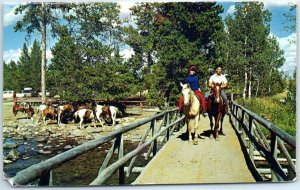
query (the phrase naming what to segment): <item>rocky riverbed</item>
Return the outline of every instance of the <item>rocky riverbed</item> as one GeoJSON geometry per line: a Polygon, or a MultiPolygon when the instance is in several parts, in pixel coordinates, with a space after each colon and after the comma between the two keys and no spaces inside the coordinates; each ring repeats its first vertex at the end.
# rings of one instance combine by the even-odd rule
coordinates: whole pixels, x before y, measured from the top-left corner
{"type": "MultiPolygon", "coordinates": [[[[19,118],[17,119],[5,120],[3,124],[3,152],[4,172],[7,177],[13,177],[17,172],[41,161],[47,159],[83,143],[100,137],[117,129],[155,114],[157,112],[141,112],[137,113],[129,113],[128,117],[118,118],[116,126],[111,126],[105,125],[100,127],[94,127],[93,124],[87,125],[83,128],[79,128],[79,125],[71,123],[58,126],[54,121],[46,125],[41,123],[35,118],[34,120],[19,118]]],[[[128,152],[131,146],[136,146],[147,126],[147,125],[135,130],[131,131],[123,135],[124,140],[128,147],[128,152]]],[[[105,153],[111,147],[110,142],[96,149],[95,155],[101,149],[105,153]]],[[[82,160],[87,160],[89,156],[82,155],[82,160]]],[[[63,181],[64,179],[60,177],[56,178],[63,181]]],[[[61,167],[68,167],[65,164],[61,167]]],[[[92,151],[86,154],[92,154],[92,151]]],[[[82,166],[83,168],[87,168],[87,166],[82,166]]],[[[88,182],[83,182],[84,185],[88,182]]],[[[102,157],[106,155],[103,153],[102,157]]]]}

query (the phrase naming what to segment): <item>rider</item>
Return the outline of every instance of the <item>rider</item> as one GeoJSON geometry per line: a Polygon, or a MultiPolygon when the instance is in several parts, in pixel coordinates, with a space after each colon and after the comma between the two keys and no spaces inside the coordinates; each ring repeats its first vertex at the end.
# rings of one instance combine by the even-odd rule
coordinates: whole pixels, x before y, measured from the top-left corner
{"type": "MultiPolygon", "coordinates": [[[[228,82],[225,76],[225,75],[222,74],[222,67],[221,65],[217,65],[215,69],[215,73],[210,77],[208,86],[211,88],[215,87],[214,86],[214,83],[220,83],[221,85],[221,96],[224,102],[225,106],[225,112],[228,116],[227,97],[227,96],[223,89],[227,87],[227,84],[228,82]]],[[[206,101],[208,100],[208,96],[212,93],[209,91],[205,93],[205,97],[206,101]]]]}
{"type": "MultiPolygon", "coordinates": [[[[188,75],[185,77],[184,84],[189,84],[191,88],[194,92],[198,98],[200,100],[203,111],[203,116],[205,117],[207,116],[206,107],[205,99],[201,91],[199,84],[199,79],[197,73],[197,66],[191,64],[188,70],[188,75]]],[[[178,107],[178,108],[179,113],[182,109],[184,101],[183,96],[181,96],[179,100],[178,107]]]]}

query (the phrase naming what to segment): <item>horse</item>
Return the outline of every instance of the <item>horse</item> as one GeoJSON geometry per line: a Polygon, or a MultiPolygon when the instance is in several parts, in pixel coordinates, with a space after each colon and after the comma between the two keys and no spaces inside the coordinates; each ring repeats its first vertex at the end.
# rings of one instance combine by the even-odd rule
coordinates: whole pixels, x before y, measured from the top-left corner
{"type": "Polygon", "coordinates": [[[45,106],[40,105],[42,106],[40,107],[45,109],[41,110],[41,114],[44,124],[48,124],[46,122],[46,118],[49,117],[51,119],[55,120],[57,117],[57,111],[54,107],[50,106],[46,106],[46,108],[43,107],[45,106]]]}
{"type": "Polygon", "coordinates": [[[30,106],[32,105],[28,104],[28,107],[19,105],[16,101],[14,101],[13,108],[13,113],[15,117],[16,117],[16,116],[18,112],[22,112],[27,113],[28,118],[31,118],[33,121],[34,109],[30,106]]]}
{"type": "Polygon", "coordinates": [[[18,112],[24,112],[25,111],[23,106],[19,105],[16,101],[14,101],[13,108],[12,108],[14,116],[16,117],[16,116],[18,112]]]}
{"type": "Polygon", "coordinates": [[[194,139],[193,144],[196,145],[198,144],[198,137],[199,133],[198,129],[200,118],[200,108],[201,104],[200,102],[194,93],[191,89],[189,85],[190,84],[184,84],[180,83],[180,84],[182,88],[182,92],[184,99],[184,113],[186,120],[187,126],[187,130],[189,142],[192,142],[192,135],[190,134],[194,133],[194,139]]]}
{"type": "Polygon", "coordinates": [[[117,113],[120,111],[114,106],[107,106],[97,105],[96,108],[96,117],[103,126],[103,122],[102,118],[104,118],[104,121],[108,123],[112,123],[113,127],[114,126],[116,125],[116,121],[117,113]]]}
{"type": "Polygon", "coordinates": [[[213,138],[214,134],[217,141],[219,141],[220,140],[219,135],[219,122],[220,124],[220,131],[221,135],[223,133],[222,128],[223,121],[225,114],[225,107],[224,102],[220,94],[221,92],[221,84],[219,83],[214,83],[214,88],[212,88],[212,94],[208,97],[207,106],[207,111],[209,116],[210,122],[211,131],[210,138],[213,138]],[[213,116],[215,120],[214,131],[213,130],[213,123],[212,118],[213,116]]]}
{"type": "MultiPolygon", "coordinates": [[[[82,126],[82,123],[87,120],[90,120],[95,118],[93,110],[89,109],[79,109],[81,110],[77,110],[74,114],[74,119],[75,123],[77,123],[79,119],[79,123],[81,129],[82,126]]],[[[96,126],[94,123],[94,127],[96,126]]]]}
{"type": "MultiPolygon", "coordinates": [[[[73,116],[74,111],[75,112],[74,108],[72,104],[68,104],[64,105],[58,106],[58,126],[61,122],[63,117],[66,116],[71,116],[69,117],[73,116]]],[[[65,119],[66,121],[66,118],[65,119]]]]}

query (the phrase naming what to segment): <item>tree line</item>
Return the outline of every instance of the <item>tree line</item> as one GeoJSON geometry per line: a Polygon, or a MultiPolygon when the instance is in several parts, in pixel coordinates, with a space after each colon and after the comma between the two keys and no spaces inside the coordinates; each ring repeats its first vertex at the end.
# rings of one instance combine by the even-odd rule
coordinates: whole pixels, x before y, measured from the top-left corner
{"type": "MultiPolygon", "coordinates": [[[[177,102],[181,89],[179,83],[186,76],[188,66],[192,64],[197,65],[199,69],[201,91],[206,91],[206,82],[216,65],[221,64],[228,77],[230,88],[227,92],[233,92],[247,98],[272,95],[281,92],[285,89],[285,75],[278,70],[284,63],[283,50],[280,49],[275,37],[270,36],[270,25],[271,13],[263,8],[263,3],[257,2],[242,2],[236,3],[236,12],[232,15],[227,15],[224,22],[220,15],[224,10],[220,4],[211,2],[179,3],[175,2],[161,3],[138,3],[130,9],[131,13],[130,17],[124,20],[119,19],[120,7],[117,3],[107,3],[70,3],[66,4],[44,3],[44,12],[39,11],[43,4],[30,4],[22,5],[16,9],[15,13],[18,14],[24,11],[26,16],[14,26],[16,31],[25,31],[29,35],[35,31],[42,32],[42,23],[47,26],[52,36],[57,39],[57,43],[51,48],[52,56],[45,68],[46,78],[46,88],[53,94],[57,94],[66,100],[87,99],[118,100],[132,98],[141,98],[137,95],[147,90],[146,98],[150,103],[161,106],[177,102]],[[122,54],[123,50],[130,48],[135,52],[129,59],[125,59],[122,54]]],[[[11,62],[4,65],[4,89],[10,89],[19,90],[25,86],[41,89],[41,72],[42,56],[45,51],[39,44],[43,41],[35,41],[29,54],[28,47],[24,44],[21,57],[17,63],[11,62]]]]}

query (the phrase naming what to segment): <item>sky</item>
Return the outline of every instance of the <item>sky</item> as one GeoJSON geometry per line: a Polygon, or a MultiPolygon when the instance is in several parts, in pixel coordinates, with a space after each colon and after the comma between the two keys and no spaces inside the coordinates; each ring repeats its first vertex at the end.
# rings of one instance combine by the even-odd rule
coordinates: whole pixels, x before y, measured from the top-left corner
{"type": "MultiPolygon", "coordinates": [[[[281,69],[283,71],[290,75],[292,74],[295,68],[296,64],[296,44],[291,44],[289,40],[296,37],[296,33],[292,33],[284,29],[286,19],[283,14],[289,12],[289,3],[291,2],[295,3],[295,0],[286,0],[282,1],[278,0],[276,1],[264,1],[264,9],[266,9],[272,14],[270,26],[271,26],[271,35],[276,37],[280,47],[284,52],[285,62],[281,69]]],[[[23,44],[25,43],[30,47],[35,39],[40,38],[40,34],[36,33],[32,34],[29,40],[26,43],[25,39],[26,34],[23,32],[14,32],[13,28],[17,21],[21,19],[23,15],[14,15],[14,10],[19,4],[20,6],[20,1],[14,2],[9,1],[4,1],[3,8],[3,59],[7,64],[11,60],[17,61],[20,55],[23,44]]],[[[216,1],[224,7],[224,11],[221,15],[223,19],[229,14],[233,14],[235,10],[235,6],[234,5],[236,1],[216,1]]],[[[123,18],[128,17],[130,13],[129,8],[135,4],[131,1],[119,1],[121,6],[121,13],[120,17],[123,18]]],[[[52,56],[50,48],[54,45],[57,40],[53,40],[50,36],[47,36],[47,57],[49,61],[52,56]]],[[[122,55],[126,58],[130,57],[134,52],[130,49],[123,49],[122,55]]],[[[184,2],[189,1],[194,1],[192,0],[184,0],[184,2]]],[[[180,3],[180,0],[176,1],[180,3]]]]}

